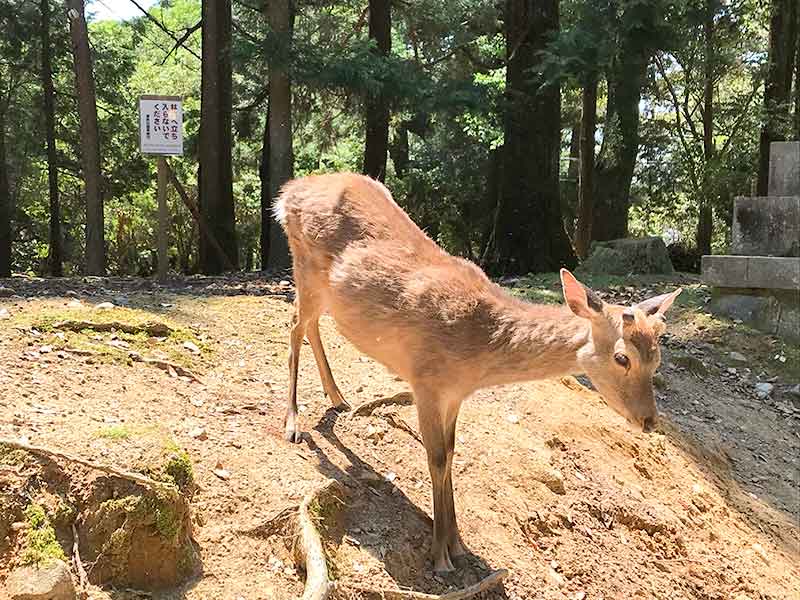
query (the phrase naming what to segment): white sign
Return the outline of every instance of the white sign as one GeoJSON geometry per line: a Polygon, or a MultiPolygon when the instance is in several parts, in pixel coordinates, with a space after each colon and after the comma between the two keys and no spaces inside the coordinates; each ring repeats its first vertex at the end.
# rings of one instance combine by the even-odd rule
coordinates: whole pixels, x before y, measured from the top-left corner
{"type": "Polygon", "coordinates": [[[164,96],[146,95],[139,98],[139,117],[140,147],[142,153],[158,155],[183,155],[183,127],[182,98],[175,96],[164,96]]]}

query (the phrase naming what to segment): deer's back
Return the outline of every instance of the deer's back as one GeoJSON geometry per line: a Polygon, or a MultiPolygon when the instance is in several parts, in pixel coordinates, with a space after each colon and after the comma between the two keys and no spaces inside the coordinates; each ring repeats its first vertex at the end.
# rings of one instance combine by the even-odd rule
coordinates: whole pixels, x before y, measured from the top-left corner
{"type": "Polygon", "coordinates": [[[342,332],[358,348],[406,378],[412,377],[422,364],[447,362],[452,355],[475,344],[485,343],[486,339],[470,339],[482,335],[481,320],[486,319],[490,296],[499,291],[474,264],[448,255],[420,230],[392,198],[384,186],[364,176],[352,174],[336,174],[307,177],[287,183],[276,206],[276,215],[285,225],[297,272],[298,285],[311,285],[342,332]]]}

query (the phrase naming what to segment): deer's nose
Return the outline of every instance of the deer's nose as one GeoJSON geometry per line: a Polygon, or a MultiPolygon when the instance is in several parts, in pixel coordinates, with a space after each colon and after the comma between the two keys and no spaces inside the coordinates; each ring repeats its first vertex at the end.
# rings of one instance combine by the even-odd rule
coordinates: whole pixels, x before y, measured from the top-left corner
{"type": "Polygon", "coordinates": [[[652,432],[656,425],[657,421],[656,417],[646,417],[643,421],[643,432],[648,433],[652,432]]]}

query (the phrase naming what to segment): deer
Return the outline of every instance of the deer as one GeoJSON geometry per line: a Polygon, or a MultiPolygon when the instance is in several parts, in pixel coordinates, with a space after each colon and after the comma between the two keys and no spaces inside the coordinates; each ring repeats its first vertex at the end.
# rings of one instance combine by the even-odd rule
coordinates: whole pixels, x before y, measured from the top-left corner
{"type": "Polygon", "coordinates": [[[331,316],[339,332],[362,353],[379,362],[410,385],[427,458],[433,490],[433,534],[431,553],[435,572],[454,571],[453,559],[467,553],[457,525],[451,472],[456,436],[456,424],[462,401],[481,388],[585,373],[610,407],[627,420],[636,431],[652,432],[658,416],[651,378],[660,362],[659,338],[666,330],[665,315],[681,289],[629,306],[606,304],[595,292],[581,284],[570,271],[561,268],[560,279],[566,306],[533,304],[513,297],[472,262],[449,255],[422,231],[400,207],[383,184],[354,172],[304,176],[284,184],[273,205],[274,216],[287,234],[296,289],[289,348],[289,396],[284,422],[285,440],[301,442],[297,413],[297,385],[300,350],[305,336],[311,346],[325,393],[338,411],[350,408],[333,378],[320,335],[319,319],[325,312],[331,316]]]}

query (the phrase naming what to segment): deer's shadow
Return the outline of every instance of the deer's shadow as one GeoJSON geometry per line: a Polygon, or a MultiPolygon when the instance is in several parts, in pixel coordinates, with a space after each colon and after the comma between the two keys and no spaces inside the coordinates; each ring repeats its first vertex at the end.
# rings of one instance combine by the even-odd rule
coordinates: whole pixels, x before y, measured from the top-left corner
{"type": "MultiPolygon", "coordinates": [[[[348,499],[340,514],[340,526],[331,530],[337,545],[350,544],[371,555],[380,562],[385,570],[399,587],[427,593],[441,593],[475,584],[494,571],[484,558],[467,549],[467,554],[454,560],[455,572],[441,575],[435,574],[430,556],[433,520],[397,486],[347,446],[336,431],[336,423],[346,415],[330,408],[314,428],[326,441],[346,458],[349,464],[344,469],[333,462],[311,436],[304,436],[304,441],[317,457],[319,471],[327,477],[337,480],[348,488],[348,499]]],[[[501,585],[490,591],[486,597],[495,600],[501,600],[509,598],[501,585]]],[[[376,582],[375,587],[388,587],[376,582]]]]}

